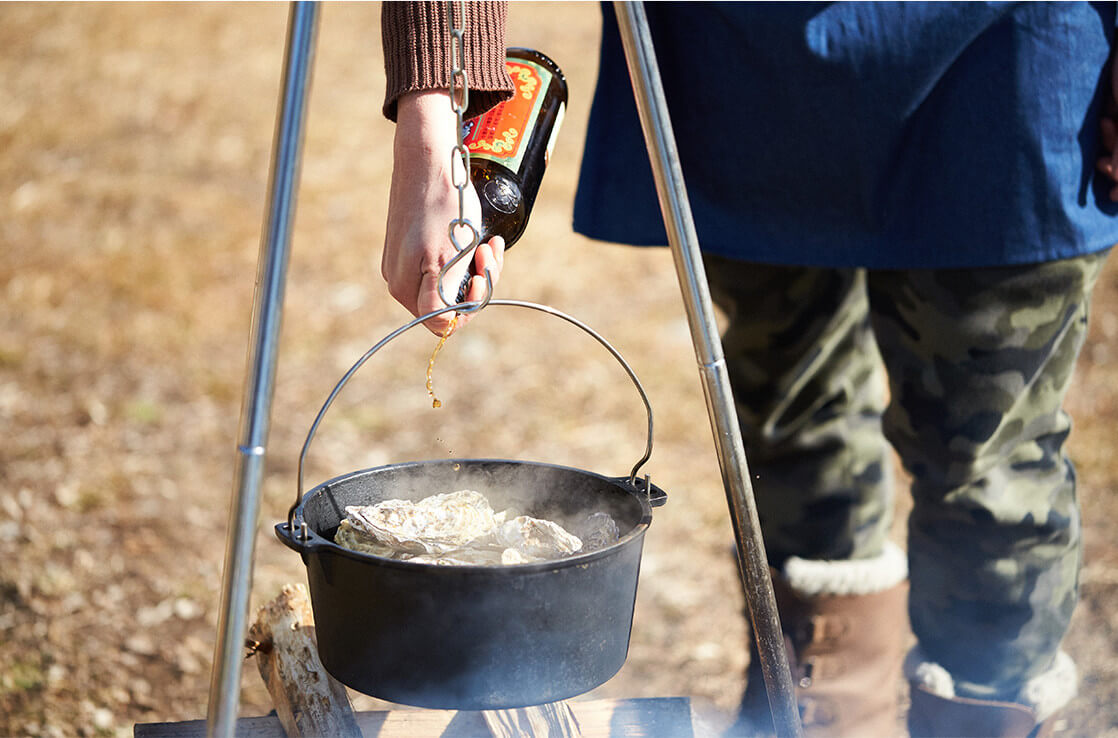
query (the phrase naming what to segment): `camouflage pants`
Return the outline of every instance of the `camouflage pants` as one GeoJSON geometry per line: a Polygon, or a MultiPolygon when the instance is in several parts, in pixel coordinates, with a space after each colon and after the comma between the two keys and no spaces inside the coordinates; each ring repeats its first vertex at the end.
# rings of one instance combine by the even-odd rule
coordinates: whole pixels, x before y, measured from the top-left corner
{"type": "Polygon", "coordinates": [[[908,525],[911,624],[925,654],[952,672],[961,696],[1012,699],[1024,681],[1050,667],[1076,603],[1081,534],[1073,468],[1063,449],[1071,422],[1061,407],[1086,330],[1089,297],[1106,253],[1037,265],[977,269],[872,271],[765,266],[705,256],[712,295],[730,318],[723,340],[770,562],[777,566],[791,555],[816,560],[877,556],[888,535],[892,513],[891,445],[912,477],[913,508],[908,525]]]}

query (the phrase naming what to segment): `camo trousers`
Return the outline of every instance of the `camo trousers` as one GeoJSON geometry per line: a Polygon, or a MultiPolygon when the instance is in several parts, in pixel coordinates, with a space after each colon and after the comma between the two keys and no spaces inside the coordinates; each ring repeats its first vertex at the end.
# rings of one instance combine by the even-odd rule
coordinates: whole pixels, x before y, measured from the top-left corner
{"type": "Polygon", "coordinates": [[[908,524],[911,625],[925,654],[953,674],[959,695],[1012,700],[1023,682],[1050,667],[1075,607],[1081,552],[1081,530],[1073,467],[1063,448],[1071,422],[1061,407],[1085,333],[1090,295],[1106,253],[1037,265],[955,270],[848,270],[757,265],[706,255],[712,297],[729,316],[723,342],[770,562],[778,566],[791,555],[811,559],[867,558],[879,554],[891,526],[893,495],[890,443],[912,478],[913,509],[908,524]]]}

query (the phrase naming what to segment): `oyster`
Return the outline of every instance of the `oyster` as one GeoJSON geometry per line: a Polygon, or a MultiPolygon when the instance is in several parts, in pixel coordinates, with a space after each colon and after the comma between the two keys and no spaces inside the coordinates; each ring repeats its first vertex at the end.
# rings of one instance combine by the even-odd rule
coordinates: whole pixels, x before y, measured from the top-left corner
{"type": "Polygon", "coordinates": [[[343,547],[364,553],[387,557],[391,557],[396,553],[396,549],[380,542],[376,539],[356,529],[349,519],[343,519],[340,524],[339,528],[335,535],[334,542],[343,547]]]}
{"type": "Polygon", "coordinates": [[[490,534],[497,524],[494,512],[484,496],[473,490],[461,490],[456,492],[435,495],[416,502],[405,500],[387,500],[371,506],[349,506],[345,508],[348,519],[354,528],[401,553],[426,554],[444,554],[467,545],[490,534]]]}
{"type": "Polygon", "coordinates": [[[554,522],[526,516],[519,516],[506,522],[495,531],[496,539],[504,548],[514,550],[526,561],[553,559],[579,551],[582,547],[582,541],[554,522]]]}
{"type": "Polygon", "coordinates": [[[583,545],[583,551],[591,551],[604,548],[617,542],[620,537],[619,527],[613,517],[604,512],[595,512],[590,515],[577,526],[573,532],[581,538],[583,545]]]}
{"type": "Polygon", "coordinates": [[[514,548],[506,548],[501,554],[500,564],[505,565],[510,565],[524,563],[530,563],[531,561],[527,559],[519,552],[514,548]]]}
{"type": "Polygon", "coordinates": [[[582,539],[554,522],[508,511],[495,512],[482,494],[471,490],[433,495],[418,501],[394,499],[367,506],[349,506],[335,536],[335,543],[349,549],[378,556],[438,565],[509,565],[549,560],[610,545],[619,539],[617,525],[606,513],[594,513],[578,526],[582,539]]]}
{"type": "Polygon", "coordinates": [[[471,548],[464,548],[440,555],[420,555],[409,557],[407,560],[438,565],[474,565],[491,566],[504,564],[502,551],[493,549],[471,548]]]}

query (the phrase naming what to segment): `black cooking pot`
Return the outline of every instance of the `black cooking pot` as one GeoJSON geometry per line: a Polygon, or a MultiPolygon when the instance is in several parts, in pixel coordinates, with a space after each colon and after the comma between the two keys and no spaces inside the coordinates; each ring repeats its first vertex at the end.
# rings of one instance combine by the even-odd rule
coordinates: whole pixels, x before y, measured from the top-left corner
{"type": "Polygon", "coordinates": [[[394,464],[338,476],[302,495],[303,466],[308,447],[327,409],[353,373],[385,343],[438,312],[424,316],[390,334],[362,357],[336,386],[312,426],[299,461],[299,494],[286,522],[275,525],[278,538],[300,554],[306,565],[320,657],[325,668],[346,686],[385,700],[422,707],[472,710],[520,707],[567,699],[601,685],[619,670],[627,655],[644,534],[651,521],[651,508],[665,503],[666,494],[636,473],[651,454],[652,416],[647,397],[628,364],[603,338],[578,321],[548,307],[516,301],[493,301],[489,304],[525,307],[553,314],[587,331],[608,349],[628,372],[646,405],[649,431],[645,454],[627,477],[609,477],[578,469],[524,461],[457,459],[394,464]],[[461,489],[474,489],[488,496],[493,507],[553,520],[571,529],[590,512],[608,512],[618,524],[621,539],[605,548],[557,560],[507,566],[445,566],[389,559],[346,549],[331,542],[348,505],[370,505],[386,499],[414,499],[461,489]]]}

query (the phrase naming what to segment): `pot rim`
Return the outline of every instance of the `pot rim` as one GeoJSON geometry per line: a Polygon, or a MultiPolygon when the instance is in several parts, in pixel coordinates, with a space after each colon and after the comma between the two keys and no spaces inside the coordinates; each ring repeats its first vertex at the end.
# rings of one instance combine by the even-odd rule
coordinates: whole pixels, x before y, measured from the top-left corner
{"type": "Polygon", "coordinates": [[[629,484],[628,477],[611,477],[579,468],[534,461],[486,458],[448,458],[393,463],[354,471],[326,480],[305,493],[293,512],[293,526],[284,521],[275,525],[276,534],[284,544],[302,553],[316,553],[322,549],[347,558],[414,572],[430,573],[434,571],[487,573],[508,572],[531,574],[590,563],[613,554],[615,549],[629,545],[632,541],[642,538],[651,524],[653,505],[662,504],[667,495],[648,480],[648,493],[644,493],[629,484]],[[593,551],[537,562],[493,565],[473,564],[442,565],[383,557],[342,547],[306,525],[306,539],[296,536],[292,531],[303,526],[303,507],[316,493],[357,476],[393,469],[434,465],[491,463],[543,467],[589,476],[619,488],[635,498],[641,508],[641,516],[637,524],[612,544],[593,551]]]}

